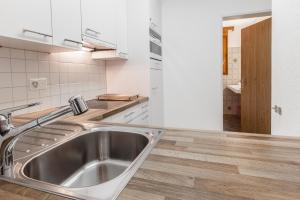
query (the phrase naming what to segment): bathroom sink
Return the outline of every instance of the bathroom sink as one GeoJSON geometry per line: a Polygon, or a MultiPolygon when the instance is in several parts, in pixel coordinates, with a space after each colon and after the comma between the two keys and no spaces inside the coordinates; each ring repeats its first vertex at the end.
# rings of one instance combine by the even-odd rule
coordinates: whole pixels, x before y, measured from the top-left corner
{"type": "Polygon", "coordinates": [[[77,199],[89,199],[106,200],[115,199],[125,186],[143,162],[161,136],[162,131],[154,129],[150,129],[123,127],[111,127],[96,127],[80,132],[67,140],[51,147],[33,156],[19,160],[16,165],[16,181],[30,187],[77,199]]]}
{"type": "Polygon", "coordinates": [[[237,94],[241,94],[241,84],[239,83],[240,84],[232,85],[228,85],[227,88],[231,90],[233,92],[237,94]]]}

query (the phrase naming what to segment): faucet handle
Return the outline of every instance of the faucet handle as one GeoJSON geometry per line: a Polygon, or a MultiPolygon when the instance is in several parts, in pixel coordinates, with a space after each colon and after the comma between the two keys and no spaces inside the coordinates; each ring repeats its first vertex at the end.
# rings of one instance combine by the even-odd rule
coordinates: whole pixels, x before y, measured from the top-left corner
{"type": "Polygon", "coordinates": [[[88,111],[89,109],[83,97],[79,95],[75,96],[74,96],[69,99],[69,103],[74,115],[79,115],[84,113],[88,111]]]}
{"type": "Polygon", "coordinates": [[[21,110],[35,106],[40,105],[40,103],[30,103],[32,104],[28,104],[20,106],[9,108],[2,110],[0,110],[0,135],[4,135],[8,132],[9,132],[12,127],[13,129],[13,126],[11,122],[12,118],[12,114],[13,112],[21,110]]]}
{"type": "Polygon", "coordinates": [[[5,109],[4,110],[0,110],[0,115],[6,116],[7,118],[11,117],[11,115],[13,112],[29,108],[35,106],[42,104],[38,102],[37,103],[33,103],[19,106],[5,109]]]}

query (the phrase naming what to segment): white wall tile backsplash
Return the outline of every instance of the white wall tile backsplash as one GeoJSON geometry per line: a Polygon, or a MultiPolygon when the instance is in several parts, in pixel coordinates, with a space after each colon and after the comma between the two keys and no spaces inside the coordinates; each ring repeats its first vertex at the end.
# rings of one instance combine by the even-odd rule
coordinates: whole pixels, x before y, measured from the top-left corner
{"type": "Polygon", "coordinates": [[[12,73],[12,87],[17,87],[26,86],[27,84],[27,76],[25,72],[23,74],[23,72],[21,73],[12,73]]]}
{"type": "Polygon", "coordinates": [[[14,49],[10,49],[10,58],[15,59],[25,59],[25,52],[24,50],[14,49]]]}
{"type": "Polygon", "coordinates": [[[11,66],[12,72],[26,72],[26,68],[25,61],[24,59],[11,59],[11,66]]]}
{"type": "Polygon", "coordinates": [[[12,74],[10,73],[0,73],[0,87],[3,88],[12,87],[12,74]]]}
{"type": "Polygon", "coordinates": [[[240,115],[240,95],[234,93],[228,89],[227,88],[228,85],[232,85],[237,84],[241,81],[241,48],[239,47],[232,47],[228,49],[228,75],[224,75],[223,78],[223,87],[224,91],[223,92],[223,103],[224,111],[223,109],[224,114],[233,115],[240,115]]]}
{"type": "Polygon", "coordinates": [[[0,69],[0,73],[3,72],[11,72],[11,70],[10,59],[8,58],[0,58],[0,66],[2,66],[0,69]]]}
{"type": "Polygon", "coordinates": [[[84,96],[86,100],[95,98],[97,95],[106,93],[106,71],[105,62],[92,60],[91,58],[91,54],[87,52],[77,52],[55,53],[51,54],[8,48],[0,47],[0,109],[29,103],[38,102],[42,103],[40,106],[17,113],[18,114],[26,112],[30,112],[47,109],[48,108],[66,105],[69,98],[74,95],[80,94],[84,96]],[[47,88],[43,90],[30,90],[30,78],[47,78],[47,88]]]}
{"type": "Polygon", "coordinates": [[[5,104],[5,105],[13,101],[13,92],[12,88],[0,88],[0,92],[1,96],[0,100],[0,104],[5,104]]]}
{"type": "Polygon", "coordinates": [[[7,58],[11,57],[10,56],[10,49],[8,48],[0,48],[0,57],[7,58]]]}

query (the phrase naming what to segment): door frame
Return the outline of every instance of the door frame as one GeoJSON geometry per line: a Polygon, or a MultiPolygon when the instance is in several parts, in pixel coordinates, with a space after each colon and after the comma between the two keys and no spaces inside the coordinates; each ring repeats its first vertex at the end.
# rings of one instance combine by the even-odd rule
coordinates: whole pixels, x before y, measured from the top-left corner
{"type": "MultiPolygon", "coordinates": [[[[272,18],[272,10],[267,10],[265,11],[253,13],[233,13],[231,16],[230,14],[222,16],[221,21],[220,30],[219,28],[221,35],[220,39],[222,53],[221,54],[221,72],[220,74],[222,82],[222,93],[221,91],[222,97],[222,109],[225,109],[224,108],[224,98],[223,79],[223,75],[224,77],[223,70],[223,60],[224,62],[223,53],[223,22],[225,21],[237,19],[254,18],[258,17],[271,16],[272,18]]],[[[223,126],[222,130],[224,131],[224,125],[223,127],[224,117],[224,111],[222,110],[222,128],[223,126]]],[[[271,63],[271,73],[273,66],[271,61],[271,63]]],[[[272,83],[271,85],[271,90],[272,88],[272,83]]],[[[272,98],[271,101],[272,103],[272,98]]],[[[271,122],[272,124],[272,121],[271,122]]]]}

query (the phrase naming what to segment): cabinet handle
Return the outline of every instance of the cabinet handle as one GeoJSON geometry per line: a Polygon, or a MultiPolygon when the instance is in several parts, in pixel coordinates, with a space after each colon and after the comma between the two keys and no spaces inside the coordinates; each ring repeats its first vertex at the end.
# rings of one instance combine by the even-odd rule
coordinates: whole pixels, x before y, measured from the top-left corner
{"type": "Polygon", "coordinates": [[[151,70],[160,71],[162,71],[162,69],[155,68],[151,67],[151,70]]]}
{"type": "Polygon", "coordinates": [[[153,87],[152,90],[156,90],[160,88],[158,87],[153,87]]]}
{"type": "Polygon", "coordinates": [[[51,35],[47,34],[35,31],[27,29],[23,29],[23,33],[28,32],[40,35],[47,37],[54,37],[51,35]]]}
{"type": "Polygon", "coordinates": [[[81,45],[83,45],[83,43],[78,41],[68,39],[64,39],[65,42],[69,42],[81,45]]]}
{"type": "Polygon", "coordinates": [[[122,56],[127,56],[128,54],[127,53],[119,52],[119,55],[122,56]]]}
{"type": "Polygon", "coordinates": [[[94,33],[94,35],[101,35],[101,32],[99,32],[89,28],[87,28],[86,31],[87,35],[89,31],[90,32],[94,33]]]}
{"type": "Polygon", "coordinates": [[[136,112],[132,112],[124,116],[124,118],[127,118],[134,114],[136,112]]]}

